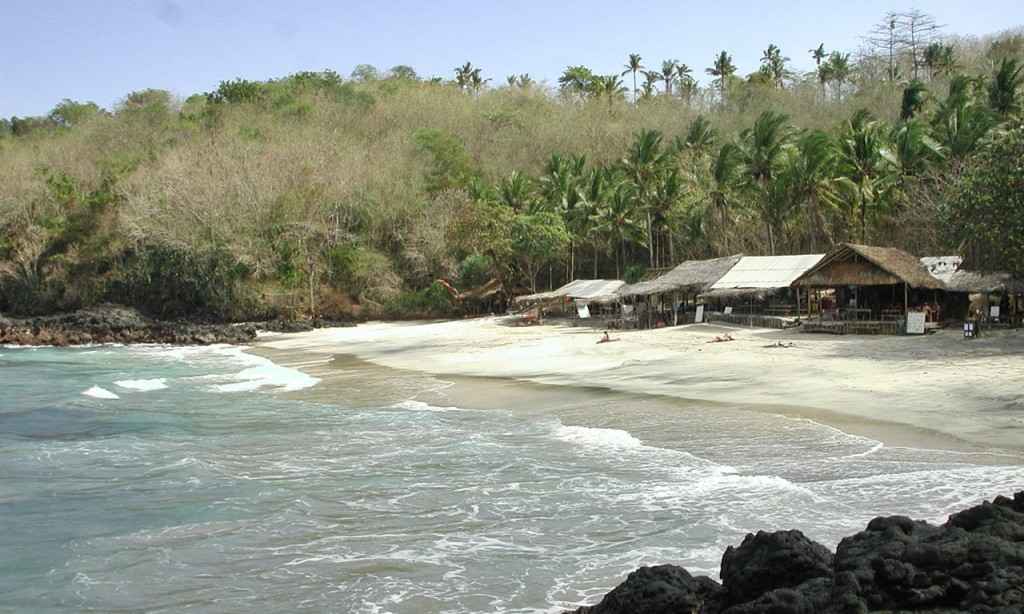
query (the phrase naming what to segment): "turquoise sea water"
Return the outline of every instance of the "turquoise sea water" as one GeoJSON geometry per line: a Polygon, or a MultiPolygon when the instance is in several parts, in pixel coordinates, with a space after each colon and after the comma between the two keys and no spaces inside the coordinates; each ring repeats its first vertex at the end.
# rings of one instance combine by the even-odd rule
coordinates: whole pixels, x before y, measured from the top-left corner
{"type": "Polygon", "coordinates": [[[933,520],[986,498],[1024,488],[1024,470],[1006,457],[894,448],[811,422],[728,408],[634,400],[608,399],[591,392],[553,407],[475,410],[427,405],[415,399],[424,379],[365,381],[359,402],[313,403],[285,399],[279,392],[316,385],[315,379],[233,349],[152,347],[0,348],[0,612],[129,611],[264,612],[550,612],[596,600],[638,565],[673,561],[700,573],[716,574],[722,550],[756,529],[798,528],[830,546],[880,513],[902,513],[933,520]]]}

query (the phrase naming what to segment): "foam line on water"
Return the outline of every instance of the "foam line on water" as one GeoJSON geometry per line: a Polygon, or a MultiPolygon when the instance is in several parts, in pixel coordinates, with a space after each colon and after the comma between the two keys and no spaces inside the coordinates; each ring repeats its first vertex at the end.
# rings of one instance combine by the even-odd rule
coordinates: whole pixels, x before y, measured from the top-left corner
{"type": "Polygon", "coordinates": [[[168,388],[165,378],[155,378],[153,379],[121,380],[113,382],[115,385],[125,389],[145,392],[164,389],[168,388]]]}
{"type": "Polygon", "coordinates": [[[82,395],[94,398],[111,400],[120,398],[118,395],[106,389],[96,385],[95,385],[81,393],[82,395]]]}

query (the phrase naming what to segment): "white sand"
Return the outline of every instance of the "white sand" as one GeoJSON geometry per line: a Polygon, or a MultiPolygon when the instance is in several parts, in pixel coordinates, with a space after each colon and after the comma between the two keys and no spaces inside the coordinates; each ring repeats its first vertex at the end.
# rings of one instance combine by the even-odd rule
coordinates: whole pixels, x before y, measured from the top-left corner
{"type": "Polygon", "coordinates": [[[868,433],[890,444],[898,436],[887,434],[887,426],[938,433],[981,448],[1024,449],[1024,331],[1003,331],[976,340],[964,340],[957,330],[922,337],[813,335],[798,332],[703,325],[612,333],[617,342],[597,344],[598,330],[556,324],[511,328],[500,317],[437,323],[371,323],[352,328],[327,329],[270,338],[259,344],[271,350],[287,350],[312,364],[326,355],[347,354],[384,366],[436,374],[516,378],[544,384],[596,386],[624,392],[645,393],[734,404],[812,418],[854,432],[868,433]],[[736,341],[708,344],[713,337],[729,332],[736,341]],[[795,347],[765,347],[780,340],[795,347]]]}

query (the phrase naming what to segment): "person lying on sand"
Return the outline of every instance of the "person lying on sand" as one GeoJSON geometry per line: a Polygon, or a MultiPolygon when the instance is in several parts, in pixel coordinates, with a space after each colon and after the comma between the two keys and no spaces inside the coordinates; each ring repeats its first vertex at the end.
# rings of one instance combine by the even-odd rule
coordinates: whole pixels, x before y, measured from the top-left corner
{"type": "Polygon", "coordinates": [[[714,343],[727,342],[734,341],[734,338],[730,334],[726,334],[722,336],[717,336],[706,342],[709,343],[714,343]]]}
{"type": "Polygon", "coordinates": [[[602,336],[597,342],[598,344],[610,342],[614,341],[618,341],[618,339],[614,339],[610,338],[609,332],[605,331],[602,336]]]}
{"type": "Polygon", "coordinates": [[[786,343],[781,341],[782,340],[778,340],[773,343],[762,347],[769,348],[791,348],[796,347],[794,342],[790,342],[786,343]]]}

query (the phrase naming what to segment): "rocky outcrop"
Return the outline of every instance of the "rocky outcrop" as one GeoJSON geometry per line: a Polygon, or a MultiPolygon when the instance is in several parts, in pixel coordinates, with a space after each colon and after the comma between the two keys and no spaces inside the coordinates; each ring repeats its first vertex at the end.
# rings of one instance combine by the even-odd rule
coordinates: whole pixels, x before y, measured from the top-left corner
{"type": "Polygon", "coordinates": [[[864,530],[841,541],[835,554],[796,531],[762,532],[748,535],[738,547],[726,549],[721,566],[721,584],[706,577],[692,577],[685,569],[671,565],[640,568],[596,605],[577,609],[575,614],[858,614],[870,612],[899,612],[1024,614],[1024,490],[1010,499],[1003,496],[953,515],[941,527],[899,516],[874,518],[864,530]]]}
{"type": "Polygon", "coordinates": [[[349,323],[319,321],[290,321],[280,320],[262,323],[224,324],[150,320],[134,309],[113,305],[105,305],[59,315],[21,319],[10,319],[0,316],[0,344],[65,346],[101,343],[162,343],[180,345],[208,345],[217,343],[238,344],[255,340],[257,330],[271,330],[281,332],[300,332],[323,326],[353,325],[349,323]]]}

